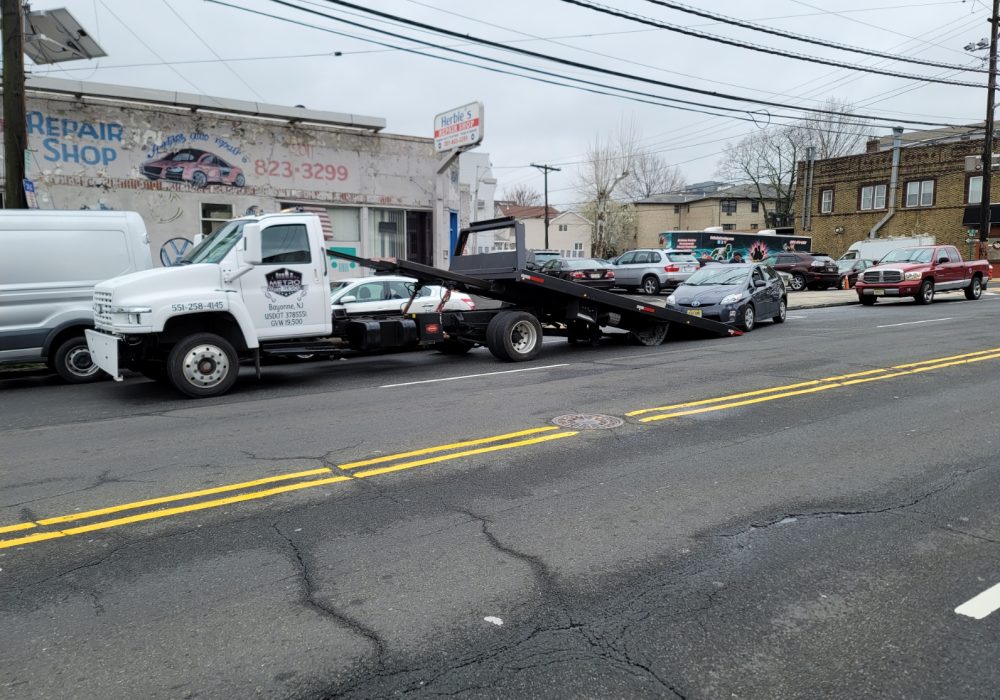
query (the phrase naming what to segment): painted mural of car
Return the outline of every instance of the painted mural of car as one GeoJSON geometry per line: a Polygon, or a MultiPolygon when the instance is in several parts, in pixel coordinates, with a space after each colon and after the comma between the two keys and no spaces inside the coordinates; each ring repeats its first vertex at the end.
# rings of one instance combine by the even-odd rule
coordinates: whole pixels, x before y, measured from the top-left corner
{"type": "Polygon", "coordinates": [[[199,188],[212,184],[219,184],[243,187],[246,182],[244,173],[239,167],[231,165],[215,154],[197,149],[181,149],[162,158],[145,162],[141,167],[141,174],[152,180],[164,180],[188,182],[199,188]]]}

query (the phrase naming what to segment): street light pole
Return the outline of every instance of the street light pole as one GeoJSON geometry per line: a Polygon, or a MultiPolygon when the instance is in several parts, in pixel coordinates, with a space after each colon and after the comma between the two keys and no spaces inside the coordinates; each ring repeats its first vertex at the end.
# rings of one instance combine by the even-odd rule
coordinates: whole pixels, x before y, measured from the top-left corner
{"type": "Polygon", "coordinates": [[[982,161],[982,190],[979,234],[980,248],[979,257],[985,256],[983,249],[991,231],[991,185],[995,95],[997,62],[998,16],[1000,12],[1000,0],[993,0],[991,15],[989,19],[990,27],[988,88],[984,146],[982,161]]]}
{"type": "MultiPolygon", "coordinates": [[[[544,175],[544,249],[549,250],[549,226],[550,220],[549,215],[548,192],[548,187],[547,180],[549,171],[561,171],[561,169],[556,167],[545,164],[541,165],[530,163],[531,166],[543,171],[544,175]]],[[[1000,0],[995,1],[1000,2],[1000,0]]]]}
{"type": "Polygon", "coordinates": [[[4,207],[9,208],[27,209],[27,201],[24,188],[25,170],[25,155],[27,151],[27,137],[24,64],[24,29],[21,0],[0,0],[0,40],[2,44],[3,71],[2,78],[4,169],[5,182],[4,193],[4,207]]]}

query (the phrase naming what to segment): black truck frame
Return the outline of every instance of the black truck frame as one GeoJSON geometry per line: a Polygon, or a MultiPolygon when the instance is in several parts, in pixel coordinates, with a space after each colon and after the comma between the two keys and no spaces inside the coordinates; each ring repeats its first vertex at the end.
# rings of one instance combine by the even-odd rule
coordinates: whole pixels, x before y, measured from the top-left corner
{"type": "Polygon", "coordinates": [[[430,344],[445,354],[461,354],[478,345],[485,345],[497,359],[522,362],[534,358],[542,347],[543,325],[565,329],[570,344],[595,344],[602,334],[601,327],[612,327],[627,331],[631,340],[645,346],[663,343],[672,325],[723,337],[741,335],[740,331],[728,325],[632,299],[625,296],[547,275],[527,263],[523,224],[512,217],[476,222],[461,231],[449,271],[396,258],[370,259],[328,250],[330,256],[351,261],[378,272],[402,274],[418,280],[401,317],[335,320],[335,334],[345,338],[352,349],[361,351],[430,344]],[[449,290],[458,290],[501,302],[500,308],[463,312],[405,313],[422,286],[430,284],[440,285],[449,290]],[[467,255],[463,253],[471,235],[506,231],[513,244],[512,250],[467,255]]]}

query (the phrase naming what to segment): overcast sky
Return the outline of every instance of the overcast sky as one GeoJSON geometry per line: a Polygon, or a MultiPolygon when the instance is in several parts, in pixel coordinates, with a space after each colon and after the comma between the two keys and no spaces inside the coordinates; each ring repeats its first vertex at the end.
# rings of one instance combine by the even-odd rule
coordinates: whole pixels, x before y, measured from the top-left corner
{"type": "MultiPolygon", "coordinates": [[[[512,185],[527,184],[542,190],[542,176],[527,163],[550,163],[563,169],[550,175],[551,201],[565,207],[578,200],[576,167],[595,137],[609,135],[623,120],[636,122],[646,145],[679,167],[688,182],[714,179],[723,146],[758,128],[751,122],[696,113],[505,75],[371,43],[375,41],[469,62],[478,61],[287,7],[291,5],[485,57],[548,70],[556,83],[574,77],[651,94],[755,111],[760,124],[784,110],[723,100],[590,72],[397,25],[321,0],[224,0],[244,10],[200,0],[49,0],[32,3],[34,11],[66,6],[109,55],[99,60],[51,66],[28,66],[34,74],[180,91],[382,117],[389,132],[430,137],[434,114],[477,100],[485,104],[485,139],[480,149],[490,154],[500,193],[512,185]],[[282,17],[329,31],[253,14],[247,9],[282,17]]],[[[658,21],[736,39],[742,46],[729,46],[615,17],[559,0],[356,0],[359,5],[469,35],[634,76],[792,105],[814,106],[831,97],[850,100],[859,112],[890,118],[955,123],[983,121],[986,88],[961,87],[865,73],[746,50],[745,44],[903,73],[985,84],[985,75],[885,60],[785,39],[708,20],[642,0],[607,0],[606,5],[658,21]]],[[[981,52],[970,54],[963,47],[988,35],[988,8],[982,0],[755,0],[687,0],[692,6],[786,31],[891,54],[982,69],[981,52]]],[[[891,123],[884,123],[878,133],[890,133],[891,123]]]]}

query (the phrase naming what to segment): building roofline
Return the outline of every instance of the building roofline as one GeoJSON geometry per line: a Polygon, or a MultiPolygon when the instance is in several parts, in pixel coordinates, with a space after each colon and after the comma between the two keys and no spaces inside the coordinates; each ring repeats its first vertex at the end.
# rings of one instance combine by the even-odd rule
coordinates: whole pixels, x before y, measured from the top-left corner
{"type": "Polygon", "coordinates": [[[382,118],[277,105],[188,93],[34,76],[28,76],[25,85],[27,91],[39,93],[52,93],[73,95],[79,99],[92,98],[119,100],[139,103],[165,105],[192,110],[238,114],[267,119],[283,120],[292,123],[306,123],[349,128],[376,132],[386,128],[386,121],[382,118]]]}

